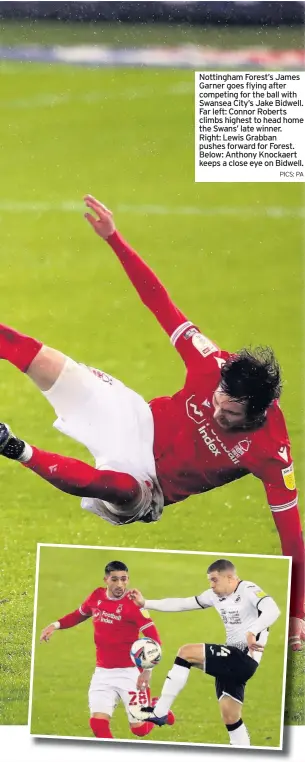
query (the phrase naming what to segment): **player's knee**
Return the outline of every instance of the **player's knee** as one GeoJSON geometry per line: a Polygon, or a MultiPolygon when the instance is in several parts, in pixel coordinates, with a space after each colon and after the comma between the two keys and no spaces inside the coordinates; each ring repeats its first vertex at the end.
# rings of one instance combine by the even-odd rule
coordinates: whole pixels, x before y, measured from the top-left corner
{"type": "Polygon", "coordinates": [[[220,709],[223,721],[226,725],[230,725],[236,723],[241,717],[241,706],[237,702],[228,704],[222,699],[220,702],[220,709]]]}
{"type": "Polygon", "coordinates": [[[186,644],[179,648],[177,655],[181,658],[187,661],[191,654],[190,649],[190,644],[186,644]]]}
{"type": "Polygon", "coordinates": [[[46,392],[50,390],[58,379],[61,374],[66,362],[73,362],[60,352],[43,344],[41,349],[31,363],[27,371],[27,375],[34,381],[41,391],[46,392]]]}
{"type": "Polygon", "coordinates": [[[138,725],[130,725],[131,732],[136,736],[139,737],[143,737],[149,734],[153,727],[154,727],[153,724],[146,721],[146,722],[142,723],[138,725]]]}

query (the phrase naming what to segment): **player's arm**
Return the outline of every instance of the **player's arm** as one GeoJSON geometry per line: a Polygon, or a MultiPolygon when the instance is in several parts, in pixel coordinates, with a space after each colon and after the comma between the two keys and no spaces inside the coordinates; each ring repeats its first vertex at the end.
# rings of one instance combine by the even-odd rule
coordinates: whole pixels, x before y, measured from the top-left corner
{"type": "Polygon", "coordinates": [[[56,630],[68,629],[77,625],[86,620],[92,616],[92,611],[90,607],[90,602],[91,595],[79,608],[63,617],[52,623],[42,630],[40,638],[40,642],[48,642],[50,638],[56,630]]]}
{"type": "Polygon", "coordinates": [[[109,244],[119,259],[127,275],[134,286],[141,300],[155,316],[162,327],[170,337],[172,343],[187,364],[200,360],[213,352],[218,353],[218,347],[200,334],[199,329],[195,327],[172,301],[166,289],[154,273],[142,259],[120,235],[116,229],[111,212],[99,202],[91,196],[85,196],[85,204],[97,215],[97,219],[91,213],[86,213],[85,216],[97,234],[109,244]]]}
{"type": "Polygon", "coordinates": [[[172,302],[167,291],[154,273],[141,258],[120,235],[116,229],[111,212],[103,205],[91,196],[87,195],[84,200],[87,206],[97,215],[98,219],[88,212],[85,216],[97,234],[109,244],[119,259],[125,271],[138,293],[142,301],[153,313],[166,332],[171,336],[178,326],[188,321],[183,314],[172,302]]]}
{"type": "Polygon", "coordinates": [[[140,633],[145,637],[151,638],[156,641],[161,645],[161,641],[159,633],[155,625],[148,612],[144,606],[139,607],[132,595],[129,594],[129,598],[135,603],[134,612],[134,621],[138,628],[140,633]]]}
{"type": "Polygon", "coordinates": [[[212,605],[209,599],[208,592],[203,593],[199,596],[194,596],[186,598],[169,598],[157,600],[147,599],[145,600],[141,592],[135,589],[132,589],[129,594],[132,600],[134,600],[137,606],[163,612],[178,612],[183,611],[198,610],[202,608],[206,608],[212,605]]]}
{"type": "MultiPolygon", "coordinates": [[[[161,639],[155,624],[149,615],[149,613],[146,609],[135,607],[135,622],[139,628],[139,632],[145,637],[151,638],[161,645],[161,639]]],[[[149,687],[152,673],[152,669],[145,669],[141,670],[137,680],[137,689],[141,691],[145,690],[149,687]]]]}
{"type": "Polygon", "coordinates": [[[283,555],[292,557],[291,599],[290,604],[291,627],[290,634],[292,646],[298,650],[301,646],[301,634],[303,625],[305,588],[304,542],[298,506],[298,499],[294,476],[293,465],[289,449],[289,442],[278,449],[285,454],[285,459],[271,458],[267,460],[262,477],[267,497],[274,521],[280,538],[283,555]]]}
{"type": "Polygon", "coordinates": [[[256,641],[256,638],[263,630],[268,628],[273,625],[280,615],[280,610],[273,598],[263,592],[260,588],[256,587],[251,592],[251,601],[254,607],[256,616],[247,634],[247,639],[248,645],[251,650],[255,650],[262,651],[264,647],[256,641]],[[257,616],[257,612],[259,612],[259,616],[257,616]]]}

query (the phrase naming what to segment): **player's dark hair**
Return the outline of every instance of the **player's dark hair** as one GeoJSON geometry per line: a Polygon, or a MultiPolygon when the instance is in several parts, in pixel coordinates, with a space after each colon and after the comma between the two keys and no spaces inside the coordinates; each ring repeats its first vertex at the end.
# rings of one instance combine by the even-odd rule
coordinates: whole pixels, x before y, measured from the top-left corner
{"type": "Polygon", "coordinates": [[[259,346],[255,348],[244,348],[229,357],[221,369],[221,389],[233,399],[239,402],[247,402],[247,420],[248,424],[254,423],[259,426],[263,424],[266,411],[272,402],[280,397],[282,388],[280,367],[271,348],[259,346]]]}
{"type": "Polygon", "coordinates": [[[215,571],[222,572],[226,571],[235,572],[235,568],[234,564],[230,561],[226,559],[219,559],[211,564],[208,568],[207,570],[207,574],[211,573],[215,571]]]}
{"type": "Polygon", "coordinates": [[[116,571],[123,571],[128,572],[128,568],[123,562],[117,561],[112,561],[107,564],[105,568],[105,576],[109,575],[111,572],[116,571]]]}

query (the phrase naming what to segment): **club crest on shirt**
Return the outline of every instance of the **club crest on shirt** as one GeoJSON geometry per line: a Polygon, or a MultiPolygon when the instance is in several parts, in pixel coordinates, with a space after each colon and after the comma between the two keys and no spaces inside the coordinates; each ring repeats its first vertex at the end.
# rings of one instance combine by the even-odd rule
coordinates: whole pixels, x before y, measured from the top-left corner
{"type": "Polygon", "coordinates": [[[194,347],[198,350],[203,357],[207,357],[208,356],[217,350],[217,348],[208,338],[197,332],[193,335],[192,339],[192,343],[194,347]]]}
{"type": "Polygon", "coordinates": [[[249,451],[250,443],[251,445],[251,440],[247,439],[242,440],[238,442],[238,443],[231,451],[234,456],[238,458],[249,451]]]}
{"type": "Polygon", "coordinates": [[[293,463],[292,462],[290,466],[286,468],[281,470],[284,482],[285,485],[287,489],[293,491],[296,487],[294,471],[293,463]]]}

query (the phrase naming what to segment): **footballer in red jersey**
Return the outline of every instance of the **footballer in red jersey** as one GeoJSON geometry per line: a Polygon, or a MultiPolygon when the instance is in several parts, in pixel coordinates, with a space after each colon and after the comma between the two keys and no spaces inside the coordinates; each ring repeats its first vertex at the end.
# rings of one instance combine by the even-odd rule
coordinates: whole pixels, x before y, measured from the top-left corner
{"type": "MultiPolygon", "coordinates": [[[[134,735],[140,737],[146,736],[154,727],[150,722],[136,722],[129,708],[135,705],[148,705],[150,700],[150,690],[149,685],[151,670],[139,671],[130,658],[130,650],[133,643],[140,637],[140,633],[161,643],[157,629],[146,611],[139,609],[127,594],[129,579],[127,566],[118,560],[107,564],[104,577],[105,587],[98,587],[86,599],[79,608],[44,628],[39,641],[48,641],[55,631],[70,628],[92,618],[96,651],[96,668],[92,678],[89,690],[90,728],[97,738],[112,738],[110,722],[114,709],[120,699],[124,704],[131,730],[134,735]]],[[[174,723],[174,715],[170,712],[168,717],[169,725],[174,723]]]]}
{"type": "Polygon", "coordinates": [[[283,554],[292,556],[291,641],[293,648],[300,649],[303,635],[304,595],[304,548],[289,439],[283,414],[278,403],[281,390],[280,370],[271,348],[243,349],[233,354],[222,350],[202,333],[173,303],[167,291],[156,276],[140,257],[122,238],[116,230],[111,212],[93,197],[87,195],[84,200],[91,211],[85,215],[95,232],[107,242],[117,256],[144,304],[151,310],[183,359],[187,371],[184,387],[173,396],[154,399],[149,403],[116,379],[99,370],[82,365],[34,339],[5,326],[0,326],[0,356],[14,364],[33,380],[53,407],[57,415],[55,426],[64,433],[85,445],[95,458],[96,468],[74,459],[42,451],[15,437],[6,424],[0,424],[0,450],[6,457],[16,459],[61,490],[82,497],[82,507],[114,524],[157,521],[161,516],[164,506],[181,501],[193,494],[201,494],[252,473],[262,481],[281,542],[283,554]]]}

